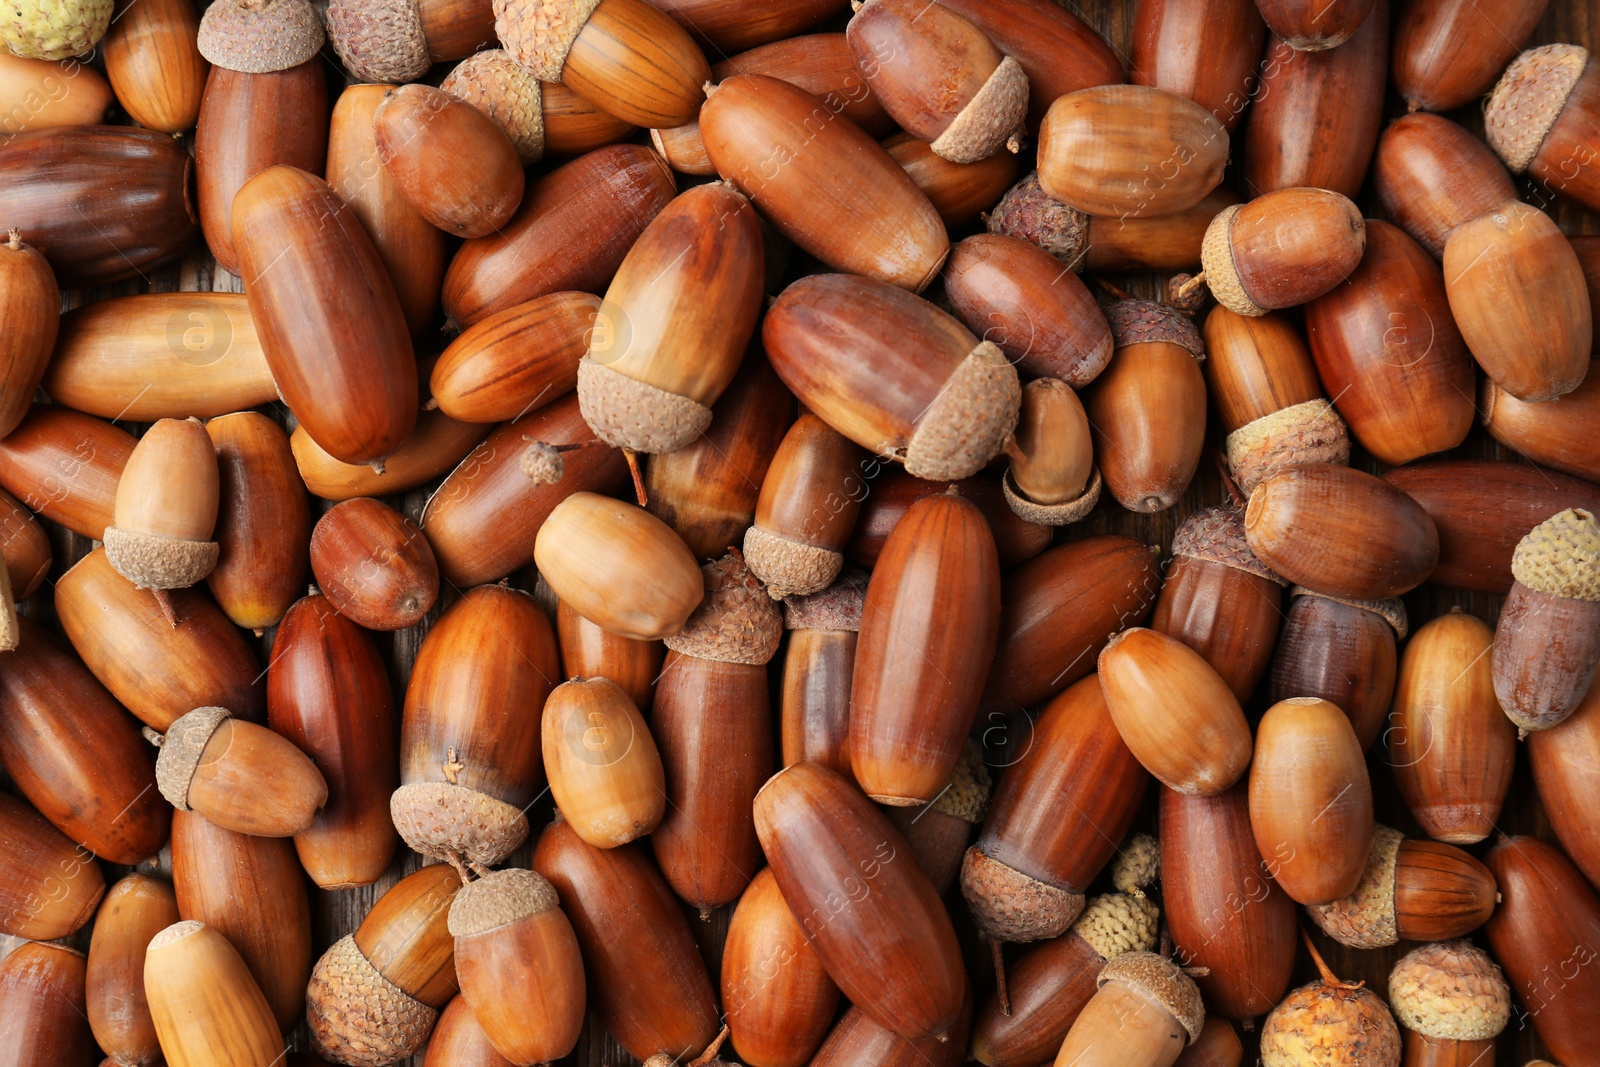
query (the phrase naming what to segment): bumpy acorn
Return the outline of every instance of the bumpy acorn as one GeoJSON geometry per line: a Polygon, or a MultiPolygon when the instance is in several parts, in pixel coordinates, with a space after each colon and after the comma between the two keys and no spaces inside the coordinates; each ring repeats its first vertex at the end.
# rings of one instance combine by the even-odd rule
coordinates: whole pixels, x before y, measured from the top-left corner
{"type": "Polygon", "coordinates": [[[329,40],[339,58],[357,81],[384,83],[412,82],[421,79],[433,62],[464,57],[494,42],[493,10],[487,0],[331,0],[325,14],[329,40]]]}
{"type": "Polygon", "coordinates": [[[609,113],[563,85],[543,83],[500,48],[473,53],[456,65],[440,84],[440,89],[465,101],[494,118],[504,128],[525,165],[539,161],[546,154],[574,157],[626,138],[635,127],[609,113]]]}
{"type": "Polygon", "coordinates": [[[156,423],[138,442],[118,484],[114,524],[104,531],[105,552],[112,566],[135,586],[161,591],[188,587],[204,579],[217,564],[220,548],[212,538],[217,519],[220,478],[212,440],[199,420],[166,420],[156,423]]]}
{"type": "Polygon", "coordinates": [[[219,826],[247,835],[288,837],[308,829],[327,797],[327,784],[311,760],[286,739],[264,727],[234,718],[226,708],[204,706],[179,717],[160,736],[147,729],[146,736],[155,738],[161,749],[156,766],[156,782],[163,796],[180,811],[195,811],[219,826]]]}
{"type": "Polygon", "coordinates": [[[1424,1067],[1455,1063],[1488,1062],[1493,1055],[1495,1040],[1508,1023],[1511,1015],[1511,992],[1498,965],[1483,950],[1464,940],[1422,945],[1403,956],[1390,971],[1388,985],[1390,1006],[1404,1031],[1408,1062],[1424,1067]]]}
{"type": "Polygon", "coordinates": [[[849,542],[863,499],[870,491],[862,472],[868,458],[860,448],[810,412],[804,412],[786,432],[762,481],[753,520],[743,537],[744,560],[774,598],[818,594],[836,580],[844,563],[843,548],[849,542]]]}
{"type": "Polygon", "coordinates": [[[1054,1062],[1059,1067],[1108,1061],[1107,1050],[1114,1046],[1116,1061],[1132,1067],[1169,1067],[1184,1047],[1198,1038],[1206,1016],[1198,986],[1172,959],[1149,951],[1125,952],[1108,961],[1097,976],[1097,993],[1083,1009],[1064,1040],[1054,1062]]]}
{"type": "Polygon", "coordinates": [[[113,0],[45,0],[41,2],[15,4],[0,21],[0,40],[13,55],[24,58],[51,60],[61,60],[88,52],[99,42],[109,26],[114,5],[113,0]]]}
{"type": "Polygon", "coordinates": [[[1294,990],[1269,1014],[1261,1030],[1260,1055],[1264,1067],[1401,1067],[1401,1038],[1393,1017],[1381,999],[1358,983],[1349,984],[1336,977],[1306,938],[1322,979],[1294,990]]]}

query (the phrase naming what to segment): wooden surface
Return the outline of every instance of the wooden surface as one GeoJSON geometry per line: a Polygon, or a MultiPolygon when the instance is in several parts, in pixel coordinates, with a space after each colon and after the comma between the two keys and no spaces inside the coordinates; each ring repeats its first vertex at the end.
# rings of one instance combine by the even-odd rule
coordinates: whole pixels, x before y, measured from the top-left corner
{"type": "MultiPolygon", "coordinates": [[[[1225,493],[1209,454],[1198,477],[1178,507],[1154,516],[1135,516],[1104,503],[1094,515],[1058,537],[1075,538],[1102,532],[1119,532],[1168,548],[1175,526],[1194,509],[1225,500],[1225,493]]],[[[406,853],[377,885],[355,890],[314,893],[314,938],[317,952],[355,928],[376,897],[419,864],[419,857],[406,853]]],[[[238,280],[217,269],[201,251],[138,280],[69,296],[69,305],[132,292],[184,290],[241,291],[238,280]]],[[[1566,41],[1600,47],[1596,24],[1597,0],[1553,0],[1531,43],[1566,41]]],[[[1457,606],[1493,624],[1499,608],[1499,598],[1425,586],[1406,598],[1413,628],[1457,606]]],[[[1382,994],[1388,969],[1407,946],[1365,953],[1340,946],[1316,937],[1331,966],[1347,980],[1361,979],[1382,994]]],[[[1549,837],[1549,826],[1538,806],[1525,758],[1521,759],[1499,827],[1506,834],[1531,833],[1549,837]]],[[[1103,31],[1126,64],[1133,0],[1090,0],[1067,5],[1103,31]]],[[[419,644],[427,626],[461,591],[445,588],[431,617],[415,629],[379,637],[398,697],[419,644]]],[[[1402,804],[1380,742],[1369,756],[1379,819],[1413,834],[1419,831],[1402,804]]],[[[592,1023],[567,1063],[594,1067],[634,1063],[592,1023]]],[[[728,909],[721,909],[705,923],[686,910],[715,982],[728,909]]],[[[1499,1045],[1500,1063],[1518,1065],[1541,1051],[1534,1037],[1514,1019],[1499,1045]]],[[[1568,233],[1600,232],[1593,216],[1569,204],[1530,194],[1529,199],[1547,207],[1568,233]]],[[[91,542],[58,528],[50,529],[56,555],[51,578],[57,577],[91,547],[91,542]]],[[[1454,456],[1515,459],[1478,429],[1454,456]]],[[[25,606],[28,615],[44,619],[53,617],[49,584],[25,606]]],[[[419,518],[429,487],[390,501],[414,518],[419,518]]],[[[1154,295],[1155,278],[1116,278],[1116,282],[1142,295],[1154,295]]],[[[552,808],[546,795],[529,812],[535,832],[547,822],[552,808]]],[[[1154,793],[1137,823],[1140,829],[1155,830],[1154,793]]],[[[1475,106],[1451,116],[1475,129],[1482,129],[1475,106]]],[[[1301,950],[1296,985],[1315,976],[1307,955],[1301,950]]],[[[1359,201],[1369,215],[1382,217],[1375,199],[1367,189],[1359,201]]],[[[270,632],[257,643],[263,666],[270,660],[272,636],[270,632]]],[[[1403,114],[1403,104],[1391,92],[1385,118],[1403,114]]],[[[1376,472],[1381,467],[1360,453],[1352,462],[1376,472]]],[[[280,403],[268,409],[290,426],[293,421],[280,403]]],[[[513,576],[513,583],[531,589],[532,573],[513,576]]],[[[296,1049],[308,1049],[303,1025],[294,1036],[296,1049]]],[[[525,865],[530,850],[525,845],[510,861],[525,865]]],[[[167,855],[146,866],[171,871],[167,855]]],[[[437,348],[444,340],[438,335],[422,345],[437,348]]],[[[1247,1033],[1248,1063],[1256,1059],[1247,1033]]],[[[975,969],[979,981],[988,980],[985,968],[975,969]]],[[[1215,426],[1211,428],[1213,443],[1221,438],[1215,426]]],[[[796,256],[790,276],[802,265],[796,256]]],[[[108,869],[108,881],[122,872],[108,869]]],[[[1487,846],[1472,849],[1481,857],[1487,846]]]]}

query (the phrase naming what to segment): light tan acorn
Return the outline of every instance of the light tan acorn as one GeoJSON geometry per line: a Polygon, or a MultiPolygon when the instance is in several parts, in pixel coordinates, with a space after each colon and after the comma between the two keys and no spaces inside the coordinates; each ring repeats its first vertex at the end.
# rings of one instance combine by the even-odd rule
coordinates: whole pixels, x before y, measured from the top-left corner
{"type": "Polygon", "coordinates": [[[1360,982],[1352,984],[1340,980],[1328,967],[1307,936],[1302,935],[1322,978],[1293,991],[1269,1014],[1260,1032],[1261,1067],[1341,1067],[1345,1065],[1364,1067],[1401,1067],[1401,1038],[1393,1017],[1383,1002],[1360,982]]]}
{"type": "Polygon", "coordinates": [[[1071,386],[1057,378],[1037,378],[1023,387],[1017,425],[1008,451],[1012,461],[1001,483],[1006,502],[1018,516],[1032,523],[1049,526],[1067,525],[1086,517],[1099,501],[1102,479],[1094,464],[1090,425],[1082,403],[1071,386]]]}
{"type": "Polygon", "coordinates": [[[1388,1000],[1403,1030],[1407,1064],[1413,1067],[1449,1067],[1456,1064],[1492,1064],[1495,1040],[1511,1019],[1511,992],[1499,967],[1484,950],[1464,940],[1422,945],[1403,956],[1393,967],[1388,978],[1388,1000]]]}
{"type": "Polygon", "coordinates": [[[163,1056],[169,1067],[202,1067],[222,1063],[248,1067],[270,1067],[283,1061],[287,1047],[265,997],[237,950],[215,929],[195,920],[185,920],[165,928],[150,941],[144,962],[144,987],[163,1056]]]}
{"type": "Polygon", "coordinates": [[[1124,952],[1105,963],[1097,977],[1097,991],[1075,1020],[1054,1060],[1056,1067],[1110,1063],[1114,1061],[1129,1067],[1171,1067],[1184,1047],[1198,1039],[1206,1016],[1199,989],[1174,961],[1151,951],[1124,952]]]}
{"type": "Polygon", "coordinates": [[[554,801],[572,830],[587,843],[598,848],[614,848],[654,831],[666,808],[665,779],[661,756],[649,728],[635,705],[615,682],[603,678],[573,678],[556,687],[547,699],[541,716],[543,759],[554,801]]]}

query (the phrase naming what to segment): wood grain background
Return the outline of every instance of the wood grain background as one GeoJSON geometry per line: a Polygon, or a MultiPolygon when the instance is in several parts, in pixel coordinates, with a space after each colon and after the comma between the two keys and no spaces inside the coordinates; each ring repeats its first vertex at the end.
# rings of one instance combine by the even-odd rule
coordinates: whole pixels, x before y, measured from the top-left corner
{"type": "MultiPolygon", "coordinates": [[[[1104,532],[1125,534],[1168,549],[1176,525],[1193,510],[1226,499],[1220,479],[1208,460],[1179,506],[1160,515],[1133,515],[1105,502],[1091,518],[1057,535],[1060,540],[1104,532]]],[[[312,888],[315,952],[355,929],[377,896],[419,865],[421,858],[402,849],[402,856],[375,886],[330,893],[312,888]]],[[[185,290],[243,291],[238,280],[219,269],[201,250],[134,281],[67,295],[68,306],[128,293],[185,290]]],[[[1600,0],[1553,0],[1530,43],[1574,42],[1593,48],[1600,45],[1596,29],[1600,0]]],[[[1329,962],[1344,978],[1365,980],[1376,992],[1384,993],[1388,969],[1408,946],[1364,952],[1334,944],[1318,934],[1316,940],[1329,962]]],[[[1406,598],[1413,628],[1457,606],[1494,624],[1501,598],[1426,586],[1406,598]]],[[[1534,791],[1526,761],[1521,759],[1499,826],[1504,833],[1552,837],[1534,791]]],[[[1066,0],[1064,5],[1099,28],[1127,66],[1134,0],[1066,0]]],[[[461,591],[445,588],[430,618],[410,630],[378,636],[398,699],[426,628],[461,591]]],[[[1369,757],[1379,820],[1414,834],[1419,832],[1401,801],[1380,740],[1369,757]]],[[[55,555],[51,581],[24,608],[34,618],[53,619],[52,582],[92,547],[92,542],[48,523],[55,555]]],[[[576,1050],[564,1063],[591,1067],[636,1063],[607,1037],[593,1018],[576,1050]]],[[[721,909],[704,923],[685,908],[715,983],[729,908],[721,909]]],[[[1499,1043],[1499,1063],[1518,1065],[1544,1051],[1530,1031],[1514,1020],[1499,1043]]],[[[1579,207],[1560,201],[1549,209],[1568,234],[1600,232],[1594,217],[1579,207]]],[[[1452,456],[1519,460],[1478,429],[1452,456]]],[[[388,501],[418,519],[433,485],[388,501]]],[[[1121,276],[1113,280],[1140,295],[1156,295],[1158,278],[1121,276]]],[[[552,808],[546,796],[529,813],[535,832],[547,822],[552,808]]],[[[1154,789],[1137,823],[1139,829],[1155,830],[1154,789]]],[[[1482,127],[1476,106],[1450,116],[1479,132],[1482,127]]],[[[1358,201],[1369,216],[1383,217],[1376,199],[1367,188],[1358,201]]],[[[1295,984],[1316,977],[1308,957],[1302,949],[1295,984]]],[[[256,642],[263,667],[271,660],[272,632],[256,642]]],[[[1405,106],[1391,90],[1386,106],[1386,120],[1402,114],[1405,106]]],[[[1352,463],[1378,473],[1384,468],[1358,450],[1352,463]]],[[[303,1024],[292,1037],[296,1051],[310,1048],[303,1024]]],[[[267,410],[290,427],[293,419],[280,403],[267,410]]],[[[171,872],[167,852],[144,867],[171,872]]],[[[986,988],[991,983],[985,966],[974,966],[974,979],[986,988]]],[[[532,589],[532,571],[513,576],[513,584],[532,589]]],[[[446,340],[441,334],[424,343],[418,351],[437,350],[446,340]]],[[[1251,1034],[1246,1032],[1247,1063],[1257,1061],[1251,1034]]],[[[526,845],[509,862],[525,865],[530,850],[526,845]]],[[[792,279],[805,265],[797,255],[789,273],[792,279]]],[[[15,946],[15,939],[1,939],[0,956],[15,946]]],[[[108,867],[108,882],[125,871],[108,867]]],[[[951,910],[964,922],[959,903],[951,910]]],[[[1481,857],[1488,845],[1471,850],[1481,857]]],[[[145,427],[125,425],[136,434],[145,427]]],[[[316,514],[328,506],[316,501],[316,514]]],[[[776,677],[782,654],[772,667],[776,677]]],[[[77,940],[86,945],[87,930],[77,940]]],[[[1212,425],[1213,441],[1221,435],[1212,425]]]]}

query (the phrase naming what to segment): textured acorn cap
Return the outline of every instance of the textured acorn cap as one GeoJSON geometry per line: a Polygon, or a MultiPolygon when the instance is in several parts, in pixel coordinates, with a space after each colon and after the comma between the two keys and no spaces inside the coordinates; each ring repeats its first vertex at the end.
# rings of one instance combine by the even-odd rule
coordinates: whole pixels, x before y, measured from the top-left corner
{"type": "Polygon", "coordinates": [[[1017,426],[1022,392],[1015,368],[993,342],[981,341],[963,360],[918,420],[903,455],[904,468],[915,477],[937,481],[959,480],[975,474],[996,455],[1017,426]]]}
{"type": "Polygon", "coordinates": [[[663,639],[668,648],[681,654],[714,661],[763,666],[774,656],[781,640],[783,625],[779,610],[765,589],[740,556],[731,553],[701,567],[707,594],[679,632],[663,639]]]}
{"type": "Polygon", "coordinates": [[[1085,896],[1043,883],[983,854],[978,846],[971,846],[964,855],[960,879],[962,892],[975,923],[984,935],[995,941],[1023,943],[1054,938],[1065,932],[1085,908],[1085,896]]]}
{"type": "Polygon", "coordinates": [[[1040,186],[1038,173],[1034,170],[1005,193],[992,212],[983,217],[988,231],[1023,239],[1050,253],[1072,269],[1078,269],[1089,242],[1089,217],[1077,209],[1049,197],[1040,186]]]}
{"type": "Polygon", "coordinates": [[[102,536],[107,560],[118,573],[141,589],[169,590],[187,588],[204,579],[215,568],[221,548],[217,542],[172,538],[108,526],[102,536]]]}
{"type": "Polygon", "coordinates": [[[539,484],[554,484],[560,482],[564,476],[565,468],[564,457],[554,446],[542,441],[534,441],[524,451],[519,462],[520,469],[532,481],[539,484]]]}
{"type": "Polygon", "coordinates": [[[1156,946],[1159,933],[1159,910],[1147,897],[1120,892],[1099,895],[1091,899],[1071,929],[1084,940],[1102,957],[1109,960],[1128,952],[1148,952],[1156,946]]]}
{"type": "Polygon", "coordinates": [[[1111,881],[1118,891],[1142,897],[1144,889],[1154,884],[1159,876],[1159,843],[1153,835],[1145,833],[1135,833],[1118,853],[1111,866],[1111,881]]]}
{"type": "Polygon", "coordinates": [[[1525,536],[1514,551],[1512,569],[1514,578],[1530,589],[1553,596],[1593,602],[1600,601],[1600,524],[1590,511],[1575,508],[1563,511],[1542,522],[1525,536]]]}
{"type": "Polygon", "coordinates": [[[1499,966],[1483,950],[1464,940],[1426,944],[1405,955],[1392,969],[1389,980],[1389,1000],[1395,1014],[1402,1026],[1428,1037],[1469,1041],[1489,1040],[1497,1036],[1508,1024],[1510,1012],[1510,991],[1499,966]]]}
{"type": "Polygon", "coordinates": [[[1319,980],[1294,990],[1270,1012],[1261,1030],[1260,1053],[1262,1067],[1399,1067],[1401,1060],[1401,1037],[1392,1015],[1381,999],[1365,988],[1327,984],[1319,980]]]}
{"type": "Polygon", "coordinates": [[[615,447],[646,454],[664,454],[682,448],[697,439],[711,423],[712,410],[690,398],[671,393],[630,377],[605,364],[596,363],[586,356],[579,363],[577,389],[581,414],[596,436],[615,447]]]}
{"type": "Polygon", "coordinates": [[[1251,317],[1259,317],[1266,314],[1266,309],[1259,307],[1249,296],[1238,273],[1231,248],[1231,231],[1236,217],[1243,205],[1236,204],[1226,208],[1215,216],[1208,226],[1202,242],[1201,261],[1207,286],[1220,305],[1240,315],[1251,317]]]}
{"type": "Polygon", "coordinates": [[[1291,587],[1290,597],[1318,597],[1377,614],[1390,624],[1399,639],[1407,636],[1409,623],[1407,610],[1402,600],[1395,598],[1376,600],[1360,600],[1331,596],[1299,585],[1291,587]]]}
{"type": "Polygon", "coordinates": [[[545,82],[559,82],[570,48],[600,0],[493,0],[497,36],[511,56],[538,79],[545,82]]]}
{"type": "Polygon", "coordinates": [[[496,120],[506,132],[525,166],[538,161],[544,156],[545,131],[542,103],[542,83],[500,48],[477,53],[462,60],[442,81],[440,88],[470,104],[496,120]]]}
{"type": "Polygon", "coordinates": [[[743,541],[743,551],[746,562],[765,584],[768,595],[776,599],[812,594],[823,590],[835,579],[842,568],[844,560],[842,553],[797,541],[752,525],[746,530],[743,541]]]}
{"type": "Polygon", "coordinates": [[[1128,299],[1112,304],[1105,313],[1112,332],[1114,346],[1118,349],[1141,343],[1166,343],[1186,348],[1199,362],[1205,359],[1203,340],[1192,320],[1169,306],[1153,301],[1138,299],[1128,299]]]}
{"type": "Polygon", "coordinates": [[[1054,526],[1066,525],[1081,520],[1090,514],[1098,502],[1103,484],[1100,472],[1097,465],[1092,471],[1091,479],[1083,492],[1077,498],[1052,505],[1039,504],[1026,497],[1016,487],[1009,467],[1002,476],[1002,491],[1004,498],[1014,514],[1026,521],[1039,525],[1054,526]]]}
{"type": "Polygon", "coordinates": [[[151,939],[146,948],[147,952],[153,951],[166,947],[191,935],[205,928],[205,924],[195,920],[183,920],[163,928],[151,939]]]}
{"type": "Polygon", "coordinates": [[[1360,949],[1375,949],[1395,944],[1399,940],[1395,907],[1397,856],[1405,836],[1399,831],[1378,823],[1374,829],[1373,840],[1359,884],[1349,896],[1329,903],[1307,906],[1308,913],[1322,930],[1341,944],[1360,949]]]}
{"type": "Polygon", "coordinates": [[[112,16],[113,0],[18,0],[7,6],[0,18],[0,38],[13,55],[24,58],[58,61],[89,52],[106,33],[112,16]]]}
{"type": "Polygon", "coordinates": [[[410,848],[437,860],[463,859],[489,867],[500,862],[526,839],[529,828],[525,813],[489,795],[444,781],[403,784],[391,795],[390,810],[395,827],[410,848]]]}
{"type": "Polygon", "coordinates": [[[1273,571],[1257,558],[1247,543],[1244,527],[1244,509],[1231,505],[1220,505],[1203,509],[1193,514],[1181,524],[1174,536],[1172,548],[1174,557],[1183,556],[1227,566],[1285,585],[1287,581],[1273,571]]]}
{"type": "Polygon", "coordinates": [[[1097,976],[1097,989],[1114,980],[1138,989],[1170,1013],[1188,1031],[1190,1044],[1197,1038],[1205,1022],[1205,1012],[1200,992],[1193,980],[1169,958],[1149,951],[1124,952],[1108,961],[1097,976]]]}
{"type": "Polygon", "coordinates": [[[1514,173],[1523,173],[1536,157],[1539,149],[1564,107],[1588,60],[1588,50],[1573,44],[1550,44],[1526,50],[1509,65],[1494,88],[1484,109],[1485,141],[1514,173]]]}
{"type": "Polygon", "coordinates": [[[933,809],[975,825],[982,824],[992,792],[992,779],[984,763],[981,747],[968,737],[958,758],[950,783],[930,805],[933,809]]]}
{"type": "Polygon", "coordinates": [[[187,796],[190,784],[205,748],[214,732],[231,714],[226,708],[212,706],[194,709],[174,721],[161,738],[155,771],[156,782],[162,795],[178,810],[188,811],[187,796]]]}
{"type": "Polygon", "coordinates": [[[412,1055],[429,1038],[438,1016],[437,1010],[419,1001],[388,981],[363,954],[349,934],[329,948],[314,967],[306,992],[307,1018],[315,1053],[326,1059],[355,1067],[384,1067],[412,1055]]]}
{"type": "Polygon", "coordinates": [[[1230,470],[1241,491],[1248,495],[1259,484],[1286,467],[1307,464],[1348,465],[1351,446],[1346,425],[1328,400],[1319,398],[1287,407],[1258,418],[1228,434],[1225,440],[1226,459],[1230,470]]]}
{"type": "Polygon", "coordinates": [[[199,52],[213,65],[244,73],[271,73],[301,65],[317,55],[324,42],[323,24],[308,0],[218,0],[206,8],[200,22],[197,41],[199,52]]]}
{"type": "Polygon", "coordinates": [[[491,873],[462,887],[453,898],[447,919],[448,932],[454,937],[461,937],[488,931],[558,907],[559,903],[556,891],[549,881],[532,870],[513,868],[491,873]]]}
{"type": "Polygon", "coordinates": [[[1005,56],[980,89],[929,147],[935,154],[957,164],[975,163],[988,158],[1007,146],[1007,142],[1022,131],[1027,111],[1029,92],[1028,78],[1020,64],[1013,57],[1005,56]]]}
{"type": "Polygon", "coordinates": [[[14,596],[9,577],[8,567],[0,566],[0,651],[10,651],[16,649],[20,641],[19,626],[14,596]]]}
{"type": "Polygon", "coordinates": [[[859,632],[865,595],[870,575],[860,568],[850,568],[824,590],[810,595],[785,597],[784,605],[786,628],[791,630],[814,629],[859,632]]]}
{"type": "Polygon", "coordinates": [[[431,65],[418,0],[330,0],[327,10],[327,28],[330,41],[337,55],[356,77],[367,82],[400,84],[419,80],[431,65]]]}

